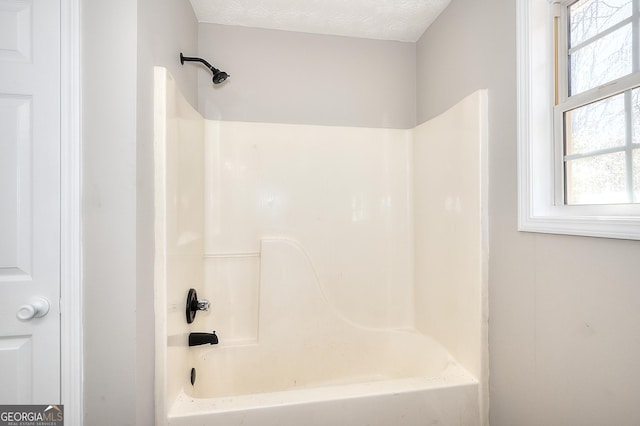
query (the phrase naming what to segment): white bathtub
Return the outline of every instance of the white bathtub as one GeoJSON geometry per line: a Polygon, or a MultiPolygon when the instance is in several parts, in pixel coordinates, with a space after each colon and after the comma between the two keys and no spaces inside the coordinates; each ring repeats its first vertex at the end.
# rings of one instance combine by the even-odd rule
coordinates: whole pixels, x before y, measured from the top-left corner
{"type": "Polygon", "coordinates": [[[478,383],[467,373],[453,369],[434,377],[418,377],[392,380],[364,381],[332,386],[319,385],[315,387],[276,392],[214,398],[199,398],[180,393],[169,414],[169,425],[254,425],[265,426],[304,425],[315,426],[338,425],[400,426],[437,425],[477,425],[479,416],[478,383]]]}
{"type": "MultiPolygon", "coordinates": [[[[416,331],[367,329],[352,323],[333,310],[323,295],[312,264],[301,246],[295,241],[279,239],[262,240],[260,255],[260,309],[258,339],[252,343],[226,344],[224,334],[220,333],[220,344],[191,348],[193,356],[191,365],[196,371],[195,385],[183,384],[182,390],[169,410],[169,425],[219,424],[224,425],[428,425],[433,424],[456,425],[474,425],[479,417],[478,381],[462,367],[434,340],[416,331]]],[[[190,369],[183,369],[184,378],[190,377],[190,369]]]]}
{"type": "Polygon", "coordinates": [[[345,425],[486,425],[486,254],[483,250],[482,191],[480,148],[483,95],[474,95],[442,120],[415,130],[329,128],[245,123],[207,123],[184,101],[165,69],[156,70],[156,268],[156,421],[157,425],[345,425]],[[212,311],[198,313],[192,325],[185,322],[186,293],[190,287],[212,302],[212,311]],[[220,344],[188,347],[188,334],[216,330],[220,344]],[[456,172],[443,158],[454,157],[468,173],[456,172]],[[415,142],[426,140],[435,135],[441,142],[426,149],[415,142]],[[286,152],[297,160],[283,160],[281,152],[286,152]],[[338,182],[326,182],[332,175],[341,176],[338,182]],[[458,133],[443,136],[452,127],[458,133]]]}

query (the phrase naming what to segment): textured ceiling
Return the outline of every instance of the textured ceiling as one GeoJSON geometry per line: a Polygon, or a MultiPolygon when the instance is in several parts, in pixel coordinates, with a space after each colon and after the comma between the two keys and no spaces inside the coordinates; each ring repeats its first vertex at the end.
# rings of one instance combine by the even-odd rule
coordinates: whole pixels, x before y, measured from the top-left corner
{"type": "Polygon", "coordinates": [[[451,0],[191,0],[197,19],[201,22],[312,33],[337,35],[364,38],[413,42],[417,41],[424,31],[448,5],[451,0]]]}

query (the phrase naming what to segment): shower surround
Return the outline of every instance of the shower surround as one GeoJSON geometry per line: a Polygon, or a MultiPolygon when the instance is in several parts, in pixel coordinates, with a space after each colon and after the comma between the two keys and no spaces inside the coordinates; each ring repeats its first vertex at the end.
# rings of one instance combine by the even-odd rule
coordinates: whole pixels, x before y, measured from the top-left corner
{"type": "Polygon", "coordinates": [[[475,92],[441,116],[410,130],[206,121],[182,98],[171,76],[159,67],[156,71],[155,141],[156,257],[156,424],[348,425],[486,424],[487,400],[486,291],[486,91],[475,92]],[[185,321],[185,300],[190,287],[212,303],[211,311],[198,313],[192,325],[185,321]],[[219,345],[188,347],[188,333],[216,330],[219,345]]]}

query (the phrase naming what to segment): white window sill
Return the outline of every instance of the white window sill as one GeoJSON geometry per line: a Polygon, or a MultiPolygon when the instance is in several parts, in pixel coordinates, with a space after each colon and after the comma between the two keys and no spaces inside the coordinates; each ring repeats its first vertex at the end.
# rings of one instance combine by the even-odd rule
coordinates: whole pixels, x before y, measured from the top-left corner
{"type": "Polygon", "coordinates": [[[518,226],[519,231],[559,234],[598,237],[624,239],[640,240],[640,219],[636,217],[589,216],[562,216],[542,215],[536,216],[525,214],[521,208],[518,226]]]}

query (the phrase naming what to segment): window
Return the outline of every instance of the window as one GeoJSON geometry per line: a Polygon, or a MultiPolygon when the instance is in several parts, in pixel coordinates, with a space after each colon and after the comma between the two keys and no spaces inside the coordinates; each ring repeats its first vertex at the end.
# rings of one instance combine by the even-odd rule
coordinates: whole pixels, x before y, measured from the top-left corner
{"type": "Polygon", "coordinates": [[[566,0],[553,3],[546,0],[518,0],[518,126],[519,230],[619,238],[640,239],[640,0],[566,0]]]}
{"type": "Polygon", "coordinates": [[[562,167],[556,192],[560,202],[569,205],[640,203],[640,89],[639,70],[638,3],[632,0],[569,0],[561,4],[561,10],[554,23],[557,36],[554,41],[558,46],[557,66],[560,71],[555,85],[557,104],[555,108],[554,133],[560,156],[556,160],[562,167]]]}

